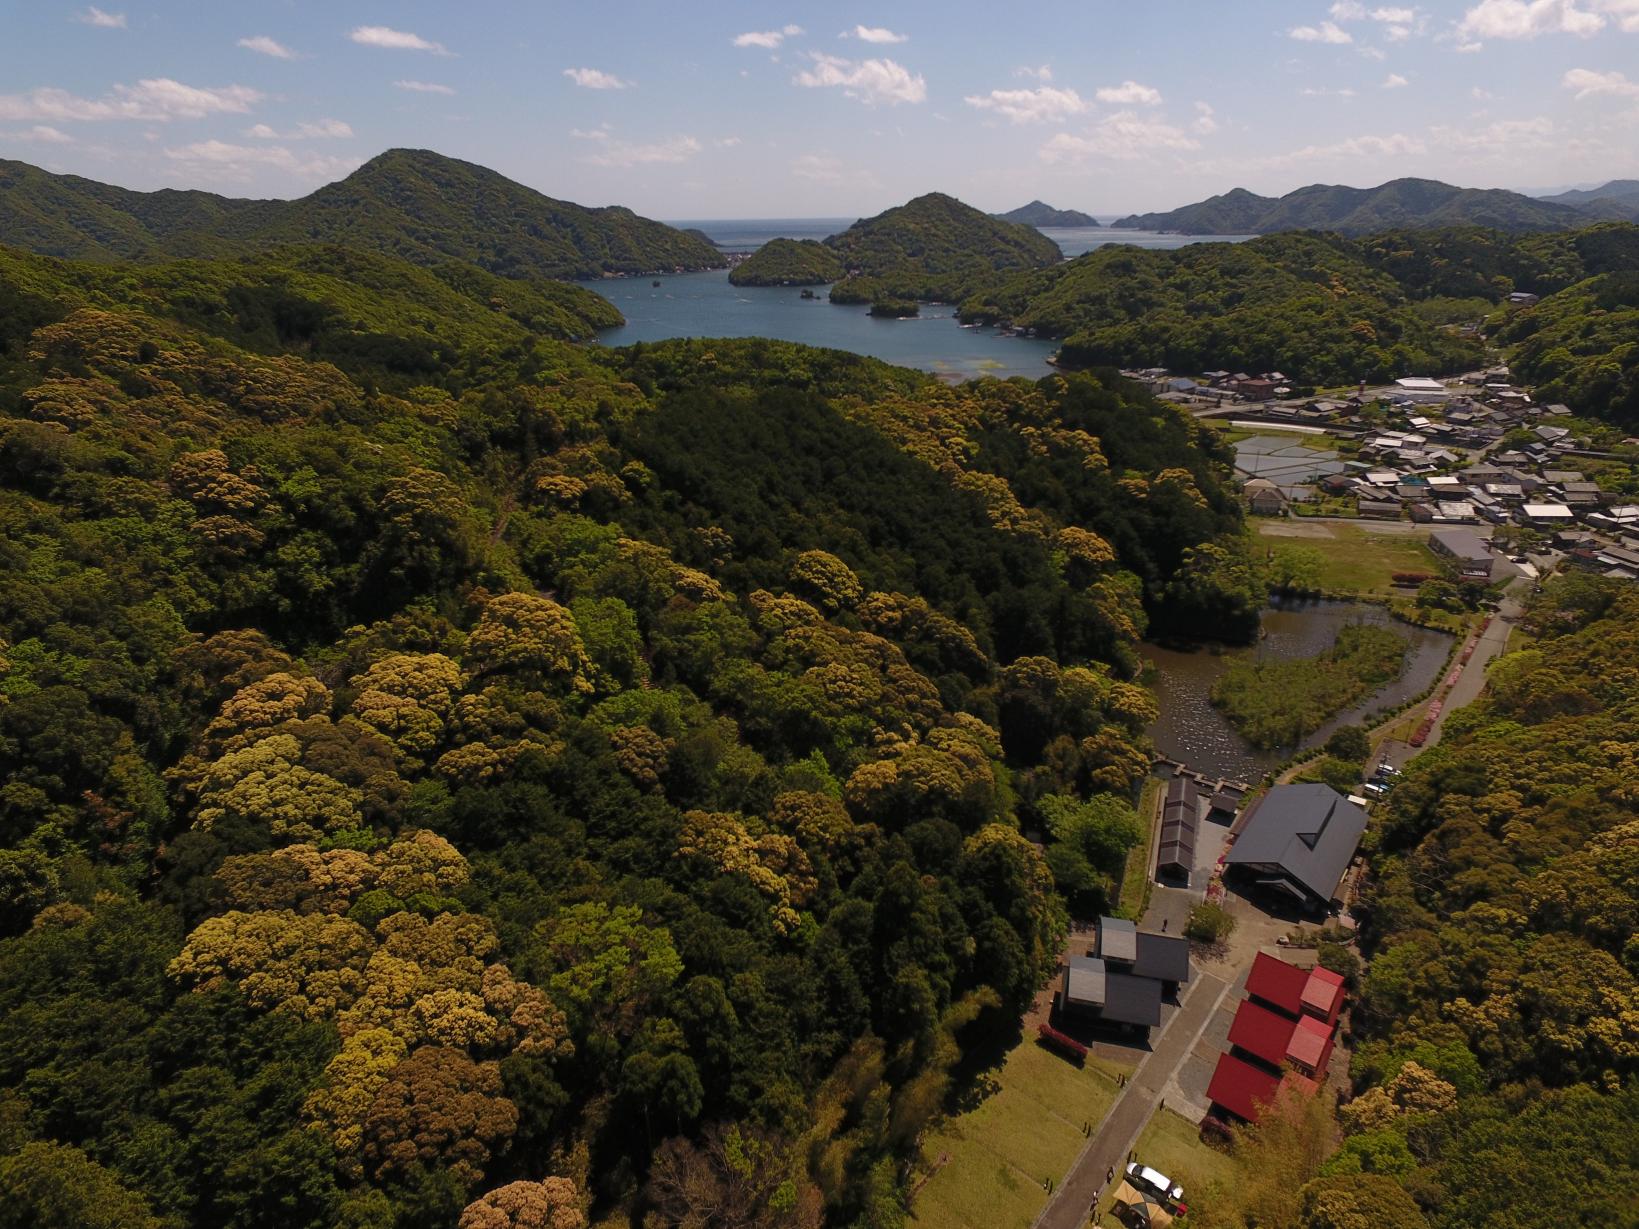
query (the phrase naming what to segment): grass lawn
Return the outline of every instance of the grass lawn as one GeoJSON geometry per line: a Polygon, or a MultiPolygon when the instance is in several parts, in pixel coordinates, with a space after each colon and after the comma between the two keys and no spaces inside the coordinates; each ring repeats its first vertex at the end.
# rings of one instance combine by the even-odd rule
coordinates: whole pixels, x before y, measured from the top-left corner
{"type": "MultiPolygon", "coordinates": [[[[1185,1188],[1185,1204],[1195,1206],[1202,1202],[1213,1185],[1234,1181],[1236,1165],[1229,1155],[1202,1142],[1196,1126],[1183,1117],[1169,1110],[1160,1110],[1151,1118],[1135,1146],[1139,1162],[1160,1171],[1185,1188]]],[[[1124,1229],[1112,1213],[1113,1200],[1107,1197],[1101,1206],[1100,1229],[1124,1229]]]]}
{"type": "Polygon", "coordinates": [[[1141,919],[1149,900],[1152,881],[1149,876],[1151,843],[1155,830],[1154,817],[1164,783],[1158,778],[1153,776],[1146,778],[1137,809],[1143,828],[1143,835],[1139,844],[1128,851],[1115,905],[1115,914],[1135,920],[1141,919]]]}
{"type": "Polygon", "coordinates": [[[1001,1067],[980,1078],[984,1097],[972,1108],[945,1120],[923,1142],[923,1162],[936,1170],[911,1200],[912,1223],[922,1229],[1028,1229],[1048,1198],[1043,1179],[1061,1180],[1085,1143],[1083,1123],[1096,1128],[1117,1095],[1113,1076],[1124,1069],[1090,1055],[1085,1068],[1078,1068],[1026,1037],[1008,1053],[1001,1067]]]}
{"type": "Polygon", "coordinates": [[[1392,575],[1397,572],[1441,573],[1441,566],[1426,544],[1426,533],[1374,532],[1370,523],[1315,522],[1301,525],[1301,534],[1291,532],[1292,522],[1280,519],[1254,518],[1261,546],[1274,551],[1278,557],[1301,552],[1300,558],[1313,565],[1316,585],[1327,592],[1384,595],[1394,594],[1392,575]]]}

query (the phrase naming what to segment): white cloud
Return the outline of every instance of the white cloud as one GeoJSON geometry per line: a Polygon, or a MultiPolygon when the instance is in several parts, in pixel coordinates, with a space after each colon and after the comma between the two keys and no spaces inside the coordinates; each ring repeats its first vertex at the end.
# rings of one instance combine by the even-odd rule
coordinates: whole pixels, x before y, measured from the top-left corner
{"type": "Polygon", "coordinates": [[[1405,87],[1409,85],[1408,79],[1402,75],[1397,73],[1390,73],[1382,83],[1380,88],[1387,89],[1396,89],[1405,87]]]}
{"type": "Polygon", "coordinates": [[[1436,125],[1429,130],[1430,138],[1441,147],[1458,155],[1465,161],[1512,162],[1528,152],[1563,148],[1565,142],[1556,132],[1553,122],[1544,116],[1530,119],[1499,121],[1485,127],[1436,125]]]}
{"type": "Polygon", "coordinates": [[[616,168],[629,168],[640,165],[682,163],[699,153],[702,147],[698,140],[688,135],[653,143],[639,144],[608,140],[603,151],[585,160],[595,165],[616,168]]]}
{"type": "Polygon", "coordinates": [[[1587,37],[1605,27],[1606,19],[1601,14],[1579,7],[1578,0],[1482,0],[1466,11],[1458,29],[1459,37],[1470,41],[1488,38],[1509,40],[1530,39],[1546,34],[1564,33],[1587,37]]]}
{"type": "Polygon", "coordinates": [[[127,29],[127,16],[122,13],[110,13],[91,5],[85,12],[77,15],[76,20],[84,24],[100,28],[119,29],[127,29]]]}
{"type": "Polygon", "coordinates": [[[1339,0],[1330,7],[1329,15],[1338,21],[1363,20],[1366,16],[1366,8],[1357,0],[1339,0]]]}
{"type": "Polygon", "coordinates": [[[1083,134],[1059,133],[1047,141],[1038,152],[1042,160],[1050,164],[1077,163],[1096,157],[1127,161],[1145,158],[1161,150],[1193,150],[1199,148],[1199,142],[1177,127],[1158,121],[1146,119],[1131,111],[1122,111],[1109,116],[1083,134]]]}
{"type": "Polygon", "coordinates": [[[1197,116],[1191,126],[1192,130],[1199,135],[1208,135],[1216,131],[1218,126],[1213,107],[1202,101],[1196,101],[1195,106],[1197,116]]]}
{"type": "Polygon", "coordinates": [[[183,146],[164,149],[165,155],[180,171],[195,177],[235,181],[249,180],[258,170],[277,170],[305,180],[326,180],[342,175],[359,165],[359,159],[297,154],[285,146],[245,146],[212,139],[183,146]]]}
{"type": "Polygon", "coordinates": [[[28,129],[9,131],[0,131],[0,139],[29,143],[60,144],[73,143],[73,138],[60,130],[47,125],[35,125],[28,129]]]}
{"type": "Polygon", "coordinates": [[[737,147],[743,144],[742,138],[735,136],[730,136],[717,139],[714,143],[718,148],[732,148],[737,147]]]}
{"type": "Polygon", "coordinates": [[[793,84],[811,88],[840,87],[849,96],[871,105],[879,104],[920,103],[926,99],[926,80],[891,59],[869,59],[857,62],[814,52],[810,57],[813,67],[799,72],[793,84]]]}
{"type": "Polygon", "coordinates": [[[1471,97],[1477,101],[1489,101],[1495,98],[1494,94],[1480,86],[1475,86],[1470,89],[1471,97]]]}
{"type": "Polygon", "coordinates": [[[1044,82],[1049,82],[1053,80],[1053,73],[1050,65],[1044,64],[1038,67],[1022,66],[1015,70],[1014,75],[1038,80],[1044,82]]]}
{"type": "Polygon", "coordinates": [[[607,123],[591,130],[575,129],[569,130],[569,134],[573,139],[604,141],[610,139],[611,133],[607,123]]]}
{"type": "MultiPolygon", "coordinates": [[[[856,25],[851,33],[852,37],[873,44],[896,44],[908,41],[908,35],[897,33],[885,27],[869,27],[862,25],[856,25]]],[[[847,33],[842,37],[849,37],[847,33]]]]}
{"type": "Polygon", "coordinates": [[[803,33],[800,27],[789,26],[782,30],[741,33],[732,40],[732,46],[743,48],[752,47],[772,50],[779,47],[788,36],[803,33]]]}
{"type": "Polygon", "coordinates": [[[1634,33],[1639,31],[1639,0],[1594,0],[1595,6],[1598,10],[1610,14],[1624,32],[1634,33]]]}
{"type": "Polygon", "coordinates": [[[1073,89],[1062,89],[1050,86],[1044,86],[1032,89],[994,90],[986,95],[967,96],[964,101],[975,108],[997,112],[1015,123],[1057,122],[1088,110],[1090,105],[1073,89]]]}
{"type": "Polygon", "coordinates": [[[1353,88],[1347,87],[1332,88],[1328,87],[1304,87],[1299,92],[1302,97],[1332,97],[1351,98],[1356,96],[1356,92],[1353,88]]]}
{"type": "Polygon", "coordinates": [[[1262,165],[1269,167],[1285,167],[1314,162],[1352,161],[1371,158],[1400,157],[1420,155],[1427,152],[1427,144],[1423,139],[1400,133],[1384,135],[1364,135],[1325,145],[1311,145],[1262,160],[1262,165]]]}
{"type": "Polygon", "coordinates": [[[1459,43],[1456,47],[1456,51],[1461,54],[1472,54],[1477,53],[1483,50],[1483,44],[1476,41],[1467,41],[1459,43]]]}
{"type": "Polygon", "coordinates": [[[1162,94],[1156,89],[1129,79],[1116,86],[1098,88],[1095,95],[1099,102],[1118,105],[1159,105],[1162,101],[1162,94]]]}
{"type": "Polygon", "coordinates": [[[326,118],[316,121],[302,123],[289,132],[280,133],[267,124],[259,123],[246,130],[244,135],[255,139],[266,140],[340,139],[353,137],[354,133],[350,125],[340,120],[326,118]]]}
{"type": "Polygon", "coordinates": [[[383,26],[361,26],[352,30],[349,35],[351,41],[363,45],[387,49],[425,51],[440,55],[450,54],[442,44],[425,39],[414,33],[383,26]]]}
{"type": "Polygon", "coordinates": [[[1623,73],[1616,71],[1601,73],[1593,70],[1577,68],[1565,73],[1561,83],[1564,88],[1577,91],[1575,97],[1578,101],[1598,95],[1611,95],[1621,97],[1639,97],[1639,82],[1629,81],[1623,73]]]}
{"type": "Polygon", "coordinates": [[[175,118],[197,119],[215,113],[243,113],[264,96],[257,89],[236,85],[217,88],[191,87],[168,78],[141,79],[136,86],[116,85],[112,93],[100,99],[84,98],[58,88],[42,87],[23,94],[0,95],[0,120],[91,121],[125,119],[166,121],[175,118]]]}
{"type": "Polygon", "coordinates": [[[563,69],[563,75],[569,78],[579,87],[596,90],[625,89],[632,83],[597,69],[581,67],[563,69]]]}
{"type": "Polygon", "coordinates": [[[1318,26],[1296,26],[1287,31],[1290,38],[1299,41],[1341,45],[1351,43],[1354,37],[1331,21],[1324,21],[1318,26]]]}
{"type": "Polygon", "coordinates": [[[394,82],[395,87],[401,90],[412,92],[452,96],[457,92],[454,88],[444,84],[412,80],[401,79],[394,82]]]}
{"type": "Polygon", "coordinates": [[[1358,48],[1359,54],[1366,58],[1380,62],[1387,58],[1386,53],[1379,47],[1362,45],[1358,48]]]}
{"type": "Polygon", "coordinates": [[[270,37],[262,35],[237,39],[237,46],[277,59],[292,59],[296,56],[292,50],[270,37]]]}

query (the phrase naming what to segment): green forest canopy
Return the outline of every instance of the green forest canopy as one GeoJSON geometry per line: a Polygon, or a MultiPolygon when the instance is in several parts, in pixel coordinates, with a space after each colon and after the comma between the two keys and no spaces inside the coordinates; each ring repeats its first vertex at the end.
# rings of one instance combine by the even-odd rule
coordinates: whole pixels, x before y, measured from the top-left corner
{"type": "Polygon", "coordinates": [[[0,1193],[34,1224],[97,1216],[134,1224],[446,1226],[545,1205],[686,1223],[708,1191],[732,1188],[745,1224],[898,1223],[899,1173],[964,1047],[1012,1024],[1055,960],[1065,915],[1052,870],[1024,832],[1075,844],[1054,866],[1091,908],[1107,901],[1155,707],[1134,678],[1148,622],[1184,627],[1224,602],[1255,610],[1223,454],[1209,431],[1119,381],[1089,375],[961,387],[848,354],[756,340],[581,350],[521,328],[508,283],[295,249],[260,259],[114,269],[0,255],[0,766],[0,1193]]]}

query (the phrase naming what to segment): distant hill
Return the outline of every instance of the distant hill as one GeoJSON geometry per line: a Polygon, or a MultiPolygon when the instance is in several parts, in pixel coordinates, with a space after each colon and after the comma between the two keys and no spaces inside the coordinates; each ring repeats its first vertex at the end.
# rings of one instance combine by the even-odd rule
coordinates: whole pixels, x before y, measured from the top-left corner
{"type": "Polygon", "coordinates": [[[1019,274],[970,298],[959,310],[964,322],[1006,322],[1064,342],[1058,357],[1066,367],[1164,367],[1177,373],[1217,369],[1286,372],[1300,385],[1335,385],[1389,378],[1414,370],[1438,373],[1463,370],[1482,360],[1483,348],[1424,319],[1392,276],[1377,268],[1356,243],[1338,236],[1307,233],[1264,236],[1244,243],[1202,243],[1161,251],[1111,244],[1049,269],[1019,274]]]}
{"type": "Polygon", "coordinates": [[[1262,234],[1311,228],[1358,236],[1388,229],[1474,225],[1514,232],[1566,229],[1586,224],[1590,216],[1569,204],[1540,200],[1504,190],[1465,189],[1431,180],[1407,178],[1366,189],[1329,185],[1310,185],[1278,198],[1261,197],[1242,188],[1167,212],[1131,215],[1111,224],[1115,228],[1169,231],[1190,234],[1262,234]]]}
{"type": "MultiPolygon", "coordinates": [[[[947,195],[932,192],[867,219],[823,240],[823,246],[837,257],[846,275],[831,288],[830,297],[835,302],[866,303],[894,300],[957,301],[1011,273],[1052,266],[1064,259],[1057,245],[1034,228],[996,219],[947,195]]],[[[780,272],[794,255],[790,247],[768,244],[739,266],[735,274],[741,284],[755,284],[780,272]]]]}
{"type": "Polygon", "coordinates": [[[1038,199],[1011,211],[990,215],[1001,220],[1039,228],[1080,228],[1099,227],[1099,223],[1090,215],[1076,210],[1057,209],[1044,203],[1038,199]]]}
{"type": "Polygon", "coordinates": [[[813,240],[798,240],[781,237],[770,240],[749,259],[732,270],[729,277],[731,284],[745,286],[796,286],[819,285],[838,281],[845,276],[846,271],[838,255],[823,243],[813,240]]]}
{"type": "Polygon", "coordinates": [[[241,200],[198,191],[136,192],[74,176],[55,175],[22,162],[0,162],[0,242],[48,255],[104,261],[226,256],[293,243],[331,243],[394,255],[426,267],[454,259],[506,277],[588,278],[686,268],[722,267],[726,259],[709,242],[619,207],[590,208],[550,198],[485,168],[423,150],[392,149],[378,156],[348,176],[298,200],[241,200]]]}
{"type": "Polygon", "coordinates": [[[1612,180],[1597,188],[1573,190],[1539,199],[1547,202],[1567,205],[1579,209],[1590,217],[1628,221],[1639,221],[1639,180],[1612,180]]]}

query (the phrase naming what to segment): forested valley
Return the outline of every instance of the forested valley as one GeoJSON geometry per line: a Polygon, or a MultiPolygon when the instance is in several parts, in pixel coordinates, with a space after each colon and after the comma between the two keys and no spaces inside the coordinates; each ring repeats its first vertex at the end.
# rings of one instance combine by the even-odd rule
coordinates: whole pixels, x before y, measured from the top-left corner
{"type": "Polygon", "coordinates": [[[1107,372],[960,387],[854,356],[774,342],[677,342],[610,352],[549,339],[537,318],[563,306],[491,276],[297,248],[243,261],[84,266],[5,251],[0,273],[0,1202],[4,1224],[425,1227],[579,1223],[696,1224],[705,1206],[731,1206],[742,1225],[901,1225],[904,1166],[966,1048],[1009,1030],[1056,960],[1069,897],[1098,909],[1132,839],[1154,701],[1135,679],[1145,629],[1255,628],[1260,599],[1216,437],[1107,372]]]}

